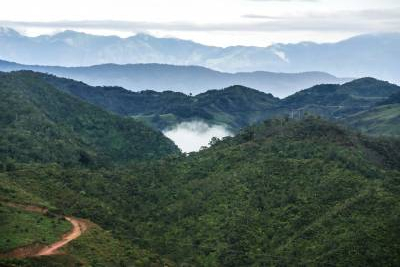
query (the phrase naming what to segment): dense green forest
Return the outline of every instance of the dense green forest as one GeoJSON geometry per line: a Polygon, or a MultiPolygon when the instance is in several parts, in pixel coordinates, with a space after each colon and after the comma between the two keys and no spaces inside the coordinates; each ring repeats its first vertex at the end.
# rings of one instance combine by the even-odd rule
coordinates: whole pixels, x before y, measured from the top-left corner
{"type": "Polygon", "coordinates": [[[394,104],[399,104],[400,102],[400,93],[396,93],[396,94],[391,95],[388,99],[380,103],[381,105],[394,104]]]}
{"type": "Polygon", "coordinates": [[[129,118],[123,118],[109,113],[99,108],[82,101],[77,98],[61,92],[41,79],[41,74],[30,72],[17,72],[8,74],[0,73],[0,157],[2,161],[35,162],[57,162],[65,165],[78,163],[87,164],[105,164],[109,161],[123,162],[133,158],[144,159],[159,157],[179,151],[175,145],[160,133],[153,130],[139,122],[129,118]]]}
{"type": "Polygon", "coordinates": [[[350,115],[342,119],[342,122],[358,129],[365,133],[373,135],[400,136],[400,93],[396,93],[391,95],[391,96],[368,109],[350,115]]]}
{"type": "Polygon", "coordinates": [[[49,75],[42,75],[42,78],[64,92],[69,93],[112,112],[125,116],[133,116],[146,122],[158,129],[162,130],[179,122],[189,120],[200,119],[212,123],[223,124],[227,125],[232,129],[237,130],[244,126],[261,120],[267,117],[277,106],[279,99],[274,97],[270,94],[266,94],[259,91],[241,86],[234,86],[221,90],[211,90],[196,96],[190,96],[180,93],[170,91],[160,92],[150,91],[134,92],[118,87],[94,87],[72,80],[49,75]]]}
{"type": "Polygon", "coordinates": [[[341,85],[334,84],[318,85],[298,92],[284,99],[279,99],[259,91],[241,86],[234,86],[220,90],[213,90],[194,96],[188,96],[184,94],[169,91],[161,92],[150,91],[132,92],[119,87],[94,87],[72,80],[49,75],[42,75],[42,78],[61,90],[79,97],[89,102],[121,115],[132,116],[145,122],[157,129],[163,130],[180,122],[200,119],[209,123],[226,125],[231,131],[237,132],[242,128],[269,118],[287,116],[301,118],[306,114],[314,114],[336,122],[348,124],[370,134],[398,135],[398,131],[389,128],[400,128],[399,123],[381,115],[375,128],[374,121],[369,120],[368,111],[375,113],[375,107],[384,104],[398,103],[400,92],[399,86],[371,78],[363,78],[341,85]],[[361,112],[365,112],[369,125],[354,123],[354,116],[359,117],[361,112]]]}
{"type": "MultiPolygon", "coordinates": [[[[369,137],[317,117],[305,115],[302,119],[278,118],[268,120],[243,129],[234,137],[211,140],[211,147],[196,153],[181,154],[173,144],[158,132],[132,119],[111,114],[58,90],[36,73],[20,72],[0,75],[1,109],[1,134],[0,203],[34,204],[49,208],[52,213],[84,218],[93,224],[87,232],[66,247],[63,255],[25,259],[0,259],[0,265],[17,266],[291,266],[398,266],[400,262],[400,140],[392,137],[369,137]]],[[[20,228],[15,226],[15,217],[38,222],[35,242],[46,243],[63,229],[63,222],[53,222],[53,218],[29,218],[29,214],[0,206],[0,226],[1,233],[12,227],[7,239],[23,241],[26,225],[20,228]]],[[[231,90],[238,94],[244,93],[240,87],[209,93],[223,95],[231,90]]],[[[2,252],[15,247],[15,243],[1,241],[2,252]]],[[[270,105],[275,105],[276,99],[270,98],[270,105]]]]}

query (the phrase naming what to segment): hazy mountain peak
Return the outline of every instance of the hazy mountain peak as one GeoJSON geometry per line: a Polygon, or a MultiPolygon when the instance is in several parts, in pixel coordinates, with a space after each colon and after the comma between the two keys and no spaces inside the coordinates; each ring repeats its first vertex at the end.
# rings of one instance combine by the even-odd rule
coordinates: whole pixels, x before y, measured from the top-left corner
{"type": "Polygon", "coordinates": [[[11,28],[5,27],[0,27],[0,37],[11,37],[22,36],[17,31],[11,28]]]}
{"type": "Polygon", "coordinates": [[[146,41],[154,39],[158,39],[158,38],[150,34],[146,33],[137,33],[136,35],[129,37],[132,38],[146,40],[146,41]]]}
{"type": "Polygon", "coordinates": [[[361,41],[372,40],[391,39],[399,39],[400,37],[400,33],[398,32],[383,32],[379,33],[373,33],[358,35],[345,40],[343,40],[343,42],[350,41],[355,41],[353,40],[361,41]]]}
{"type": "Polygon", "coordinates": [[[266,71],[289,73],[308,72],[316,70],[343,77],[362,77],[371,76],[394,82],[400,82],[398,58],[400,58],[400,33],[386,33],[357,36],[337,43],[320,43],[305,42],[294,44],[276,44],[267,47],[233,46],[224,48],[204,45],[191,41],[174,38],[163,38],[155,37],[146,33],[141,33],[128,38],[122,38],[115,36],[98,36],[72,31],[66,31],[53,35],[44,35],[40,38],[12,38],[7,36],[20,35],[12,30],[3,30],[2,39],[0,46],[0,59],[34,65],[87,66],[107,63],[126,64],[149,63],[158,63],[176,65],[196,65],[206,67],[217,71],[234,73],[241,72],[266,71]]]}
{"type": "MultiPolygon", "coordinates": [[[[70,37],[85,36],[89,36],[91,35],[86,33],[70,30],[64,30],[66,31],[59,32],[53,35],[55,37],[70,37]]],[[[93,36],[95,36],[94,34],[93,36]]]]}
{"type": "Polygon", "coordinates": [[[366,77],[364,78],[356,79],[347,83],[343,84],[343,86],[351,87],[355,86],[356,87],[367,87],[365,86],[372,87],[379,87],[384,86],[395,87],[400,88],[396,85],[388,82],[387,81],[379,80],[375,78],[371,77],[366,77]]]}
{"type": "Polygon", "coordinates": [[[108,86],[120,86],[134,91],[138,91],[150,89],[157,91],[173,90],[182,92],[186,94],[198,94],[211,89],[224,88],[237,84],[249,87],[272,94],[279,97],[284,97],[299,90],[321,83],[341,83],[349,81],[349,79],[343,79],[324,73],[319,72],[297,73],[277,73],[260,71],[256,72],[227,73],[212,70],[201,66],[173,65],[152,63],[146,64],[131,64],[119,65],[111,63],[98,65],[94,65],[89,67],[66,67],[23,65],[4,61],[0,62],[0,71],[25,70],[32,70],[46,73],[50,73],[58,76],[70,78],[85,82],[91,85],[108,86]]]}

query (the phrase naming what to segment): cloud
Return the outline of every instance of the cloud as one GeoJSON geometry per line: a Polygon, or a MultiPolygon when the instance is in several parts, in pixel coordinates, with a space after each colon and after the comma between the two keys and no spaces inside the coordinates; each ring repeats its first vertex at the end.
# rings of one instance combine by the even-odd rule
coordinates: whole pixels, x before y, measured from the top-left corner
{"type": "Polygon", "coordinates": [[[272,19],[274,20],[278,18],[279,17],[269,15],[265,15],[253,14],[245,14],[247,15],[243,15],[242,18],[257,19],[272,19]]]}
{"type": "Polygon", "coordinates": [[[400,8],[396,8],[394,9],[375,9],[353,10],[347,10],[328,12],[306,12],[302,14],[298,15],[282,15],[278,16],[259,14],[246,14],[242,16],[242,18],[253,19],[260,19],[282,21],[287,21],[287,22],[296,20],[300,21],[301,20],[305,22],[309,20],[318,20],[316,19],[324,20],[329,23],[331,23],[338,20],[338,18],[345,19],[345,21],[351,21],[362,20],[359,22],[365,22],[368,20],[381,21],[400,20],[400,8]]]}
{"type": "Polygon", "coordinates": [[[209,125],[201,121],[194,121],[190,122],[184,122],[177,125],[173,128],[169,130],[164,131],[164,134],[169,138],[174,141],[177,146],[184,152],[192,152],[200,150],[200,147],[207,146],[212,137],[223,138],[221,137],[232,136],[232,133],[222,126],[218,125],[209,125]]]}
{"type": "Polygon", "coordinates": [[[348,10],[328,12],[310,12],[297,15],[288,15],[273,16],[266,14],[246,14],[242,16],[243,20],[239,22],[225,23],[198,23],[177,21],[162,23],[156,22],[134,21],[98,20],[66,21],[50,21],[46,22],[26,21],[0,21],[0,26],[19,28],[71,29],[90,30],[106,30],[124,32],[143,32],[155,30],[157,31],[184,32],[271,32],[310,31],[360,32],[383,31],[398,31],[400,28],[400,8],[394,9],[348,10]]]}
{"type": "Polygon", "coordinates": [[[306,12],[302,14],[298,14],[294,15],[290,14],[275,16],[267,14],[246,14],[241,16],[249,21],[256,21],[252,23],[258,30],[273,31],[278,29],[282,31],[334,31],[338,32],[343,31],[351,32],[392,31],[398,32],[400,28],[400,11],[399,7],[394,9],[377,9],[355,10],[347,10],[327,12],[306,12]]]}
{"type": "Polygon", "coordinates": [[[320,0],[249,0],[247,1],[260,2],[320,2],[320,0]]]}

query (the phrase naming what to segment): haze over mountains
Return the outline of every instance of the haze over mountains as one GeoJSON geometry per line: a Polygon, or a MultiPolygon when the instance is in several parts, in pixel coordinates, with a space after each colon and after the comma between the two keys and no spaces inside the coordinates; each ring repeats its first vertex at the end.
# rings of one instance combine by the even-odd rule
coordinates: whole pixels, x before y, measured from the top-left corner
{"type": "Polygon", "coordinates": [[[358,36],[336,43],[319,44],[310,42],[304,42],[296,44],[277,44],[266,47],[253,47],[235,46],[223,48],[203,45],[190,41],[171,38],[158,38],[144,34],[140,34],[127,38],[121,38],[114,36],[99,36],[71,31],[67,31],[52,35],[46,35],[35,37],[24,36],[11,29],[3,28],[0,32],[0,59],[27,64],[71,66],[83,66],[110,63],[124,64],[141,63],[161,63],[177,65],[198,65],[221,71],[230,72],[256,71],[293,72],[320,71],[327,72],[340,77],[357,77],[370,76],[395,82],[399,82],[399,66],[397,60],[400,56],[400,33],[373,34],[358,36]]]}
{"type": "Polygon", "coordinates": [[[197,94],[202,93],[210,89],[218,89],[228,87],[234,85],[242,85],[260,90],[261,91],[274,94],[275,96],[284,97],[302,89],[310,87],[316,84],[329,83],[343,83],[351,79],[345,78],[338,78],[329,74],[321,72],[293,73],[278,73],[259,71],[255,72],[229,73],[218,72],[204,67],[194,66],[181,66],[161,64],[129,64],[125,65],[107,64],[85,67],[61,67],[28,65],[24,65],[0,60],[0,71],[30,70],[48,73],[81,81],[94,86],[120,86],[133,91],[149,90],[162,91],[169,90],[191,94],[197,94]]]}

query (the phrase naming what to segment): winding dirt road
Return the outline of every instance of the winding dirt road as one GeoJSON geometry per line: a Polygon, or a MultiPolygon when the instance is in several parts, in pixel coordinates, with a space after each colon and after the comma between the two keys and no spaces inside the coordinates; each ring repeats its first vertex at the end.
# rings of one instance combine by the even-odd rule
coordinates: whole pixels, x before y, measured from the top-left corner
{"type": "MultiPolygon", "coordinates": [[[[72,230],[62,236],[61,240],[47,246],[44,246],[35,244],[15,249],[7,253],[0,256],[0,258],[22,258],[53,255],[62,253],[59,250],[70,242],[76,239],[82,235],[88,228],[88,221],[76,218],[65,216],[64,218],[72,224],[72,230]]],[[[49,211],[47,209],[30,205],[24,205],[12,203],[7,203],[1,202],[1,204],[12,207],[24,209],[23,210],[45,214],[49,211]]]]}
{"type": "Polygon", "coordinates": [[[61,240],[48,246],[47,246],[40,251],[35,255],[33,256],[46,256],[50,255],[59,254],[58,250],[73,240],[78,238],[82,233],[86,231],[87,227],[87,225],[85,221],[78,219],[70,217],[65,217],[65,219],[69,221],[72,224],[73,228],[69,233],[65,234],[61,240]]]}

